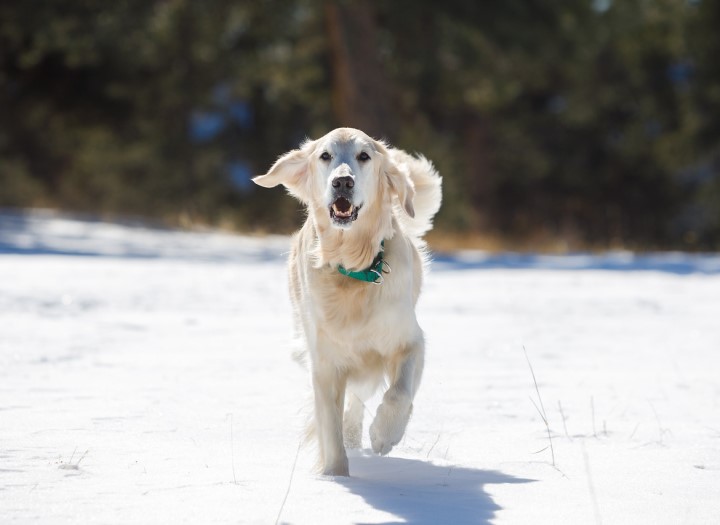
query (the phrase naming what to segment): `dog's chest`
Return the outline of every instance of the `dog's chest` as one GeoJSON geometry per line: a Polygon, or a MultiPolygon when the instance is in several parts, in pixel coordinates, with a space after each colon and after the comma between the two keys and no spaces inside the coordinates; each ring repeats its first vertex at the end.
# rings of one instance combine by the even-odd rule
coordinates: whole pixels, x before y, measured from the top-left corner
{"type": "Polygon", "coordinates": [[[328,272],[321,277],[330,284],[322,286],[322,293],[317,294],[317,301],[321,311],[321,317],[325,323],[339,330],[358,330],[373,323],[378,305],[381,304],[381,291],[373,284],[353,280],[349,277],[328,272]]]}
{"type": "Polygon", "coordinates": [[[405,304],[390,280],[381,285],[355,281],[348,277],[341,276],[329,276],[333,281],[333,285],[322,287],[325,291],[314,296],[319,322],[317,327],[339,347],[343,347],[347,352],[354,353],[372,350],[382,353],[401,344],[409,338],[415,323],[412,305],[405,304]]]}

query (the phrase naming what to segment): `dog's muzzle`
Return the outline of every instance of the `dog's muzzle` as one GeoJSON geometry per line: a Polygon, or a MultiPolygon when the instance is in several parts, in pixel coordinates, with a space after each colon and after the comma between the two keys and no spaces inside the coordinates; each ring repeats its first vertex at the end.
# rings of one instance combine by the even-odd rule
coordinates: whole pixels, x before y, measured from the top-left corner
{"type": "Polygon", "coordinates": [[[329,208],[330,216],[334,223],[341,226],[346,226],[356,220],[361,206],[354,205],[352,201],[354,184],[354,178],[350,176],[341,176],[333,179],[331,184],[333,189],[333,200],[329,208]]]}

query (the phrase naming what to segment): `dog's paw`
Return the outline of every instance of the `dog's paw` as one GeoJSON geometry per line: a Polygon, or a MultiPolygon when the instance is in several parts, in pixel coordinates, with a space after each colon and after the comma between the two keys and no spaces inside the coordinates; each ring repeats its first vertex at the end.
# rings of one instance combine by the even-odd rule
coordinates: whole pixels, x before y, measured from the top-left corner
{"type": "Polygon", "coordinates": [[[362,424],[346,424],[343,429],[343,437],[344,445],[346,449],[358,449],[362,448],[362,424]]]}
{"type": "Polygon", "coordinates": [[[322,474],[326,476],[340,476],[349,477],[349,466],[347,457],[344,457],[335,462],[332,465],[326,466],[323,469],[322,474]]]}
{"type": "Polygon", "coordinates": [[[382,455],[388,454],[392,448],[400,442],[410,417],[412,406],[411,404],[386,399],[378,408],[376,416],[369,430],[372,448],[375,453],[382,455]]]}

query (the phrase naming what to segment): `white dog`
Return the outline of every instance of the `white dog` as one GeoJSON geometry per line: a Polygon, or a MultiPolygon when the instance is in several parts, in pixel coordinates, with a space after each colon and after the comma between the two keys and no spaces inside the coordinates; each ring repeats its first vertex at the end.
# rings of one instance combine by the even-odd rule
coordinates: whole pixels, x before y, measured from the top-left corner
{"type": "Polygon", "coordinates": [[[425,258],[421,236],[432,227],[432,220],[441,203],[441,178],[428,160],[421,156],[415,157],[371,138],[359,130],[341,127],[319,139],[305,142],[301,147],[282,156],[267,173],[252,180],[263,187],[284,186],[308,207],[308,217],[302,229],[295,235],[289,261],[290,293],[299,332],[309,352],[314,392],[314,419],[323,474],[347,477],[349,473],[345,448],[360,448],[364,402],[379,387],[387,375],[390,384],[369,430],[372,447],[375,453],[387,454],[402,438],[412,410],[412,402],[419,385],[424,365],[424,338],[413,311],[421,288],[425,258]],[[343,418],[347,387],[347,407],[343,418]]]}

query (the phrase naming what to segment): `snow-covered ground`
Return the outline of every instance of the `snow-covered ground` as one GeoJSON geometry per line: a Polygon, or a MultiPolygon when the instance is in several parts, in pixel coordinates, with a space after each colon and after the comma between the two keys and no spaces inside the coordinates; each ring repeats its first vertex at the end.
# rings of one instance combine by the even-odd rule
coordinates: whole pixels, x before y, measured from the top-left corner
{"type": "Polygon", "coordinates": [[[33,214],[0,214],[0,522],[56,523],[286,523],[303,524],[384,523],[456,524],[469,523],[718,523],[720,519],[720,257],[676,254],[549,257],[471,253],[437,256],[417,312],[428,339],[427,369],[404,441],[385,458],[365,452],[350,455],[351,478],[327,479],[312,472],[313,450],[298,448],[308,394],[306,372],[290,359],[291,318],[284,267],[287,238],[246,238],[214,233],[182,233],[33,214]],[[553,446],[539,412],[545,408],[553,446]],[[537,379],[540,401],[523,347],[537,379]]]}

